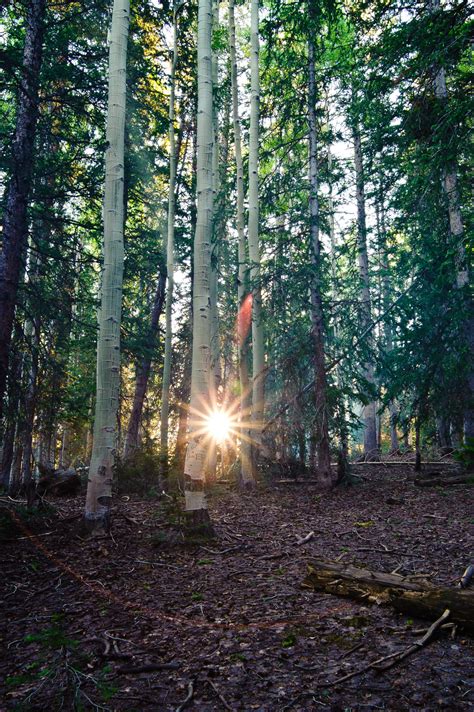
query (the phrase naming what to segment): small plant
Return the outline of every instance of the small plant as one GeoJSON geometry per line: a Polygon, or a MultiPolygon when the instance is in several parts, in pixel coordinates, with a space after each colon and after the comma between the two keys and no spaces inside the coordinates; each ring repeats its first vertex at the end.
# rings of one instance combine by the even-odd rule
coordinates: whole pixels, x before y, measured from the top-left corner
{"type": "Polygon", "coordinates": [[[194,601],[203,601],[204,599],[204,597],[202,593],[198,592],[193,592],[191,595],[191,599],[194,601]]]}
{"type": "Polygon", "coordinates": [[[465,470],[469,472],[474,471],[474,438],[467,438],[465,444],[460,447],[454,454],[453,456],[461,465],[465,470]]]}
{"type": "Polygon", "coordinates": [[[294,646],[297,640],[297,637],[295,633],[290,633],[282,640],[281,645],[284,648],[289,648],[294,646]]]}

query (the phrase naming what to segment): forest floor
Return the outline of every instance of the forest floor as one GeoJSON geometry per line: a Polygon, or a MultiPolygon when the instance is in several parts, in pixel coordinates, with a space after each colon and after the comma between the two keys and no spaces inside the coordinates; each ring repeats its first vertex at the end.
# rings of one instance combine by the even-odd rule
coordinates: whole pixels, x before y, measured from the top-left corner
{"type": "Polygon", "coordinates": [[[473,486],[416,489],[407,466],[396,468],[369,468],[362,484],[321,496],[310,484],[272,486],[244,496],[217,486],[209,501],[218,539],[202,546],[165,543],[172,507],[152,501],[116,501],[112,537],[84,541],[76,533],[84,498],[53,501],[54,510],[31,524],[11,526],[2,545],[1,607],[6,619],[2,633],[0,709],[35,710],[224,711],[345,710],[462,710],[474,707],[474,641],[462,633],[441,632],[435,640],[386,672],[371,670],[331,686],[327,684],[366,666],[368,662],[410,646],[417,637],[413,629],[426,628],[431,622],[411,619],[385,607],[358,603],[301,587],[311,558],[335,559],[381,571],[426,575],[432,582],[455,587],[473,552],[473,486]],[[312,530],[315,536],[304,545],[295,542],[312,530]]]}

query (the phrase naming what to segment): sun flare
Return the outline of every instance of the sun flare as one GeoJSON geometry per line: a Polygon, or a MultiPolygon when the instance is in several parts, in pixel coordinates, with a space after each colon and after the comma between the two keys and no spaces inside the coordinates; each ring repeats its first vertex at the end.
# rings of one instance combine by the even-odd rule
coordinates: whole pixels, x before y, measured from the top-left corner
{"type": "Polygon", "coordinates": [[[225,411],[218,410],[211,412],[207,419],[207,429],[210,435],[218,442],[223,442],[229,439],[231,433],[232,425],[231,419],[225,411]]]}

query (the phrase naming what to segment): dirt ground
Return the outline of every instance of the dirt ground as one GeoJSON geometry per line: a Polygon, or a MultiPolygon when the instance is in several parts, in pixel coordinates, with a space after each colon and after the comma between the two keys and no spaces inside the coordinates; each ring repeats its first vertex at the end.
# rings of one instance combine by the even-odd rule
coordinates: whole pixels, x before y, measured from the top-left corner
{"type": "Polygon", "coordinates": [[[349,710],[462,710],[474,707],[474,641],[460,630],[453,636],[444,630],[431,643],[384,673],[371,670],[331,686],[332,682],[378,658],[408,647],[430,623],[401,615],[387,607],[356,603],[301,587],[311,557],[334,559],[382,571],[424,575],[433,582],[453,587],[473,557],[473,487],[415,488],[405,465],[398,468],[372,468],[360,485],[320,496],[312,484],[282,484],[243,496],[220,485],[209,499],[218,539],[200,546],[167,542],[166,531],[178,515],[172,503],[118,499],[114,508],[113,537],[85,541],[75,533],[84,498],[53,501],[54,511],[28,525],[12,523],[3,540],[0,592],[3,613],[0,709],[33,710],[223,711],[349,710]],[[311,531],[316,535],[304,545],[295,542],[311,531]]]}

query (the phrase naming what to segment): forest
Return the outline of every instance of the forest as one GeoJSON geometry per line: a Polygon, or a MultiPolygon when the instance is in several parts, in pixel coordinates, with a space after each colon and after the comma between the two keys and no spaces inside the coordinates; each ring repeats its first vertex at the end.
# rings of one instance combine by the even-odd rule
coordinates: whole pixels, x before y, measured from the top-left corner
{"type": "Polygon", "coordinates": [[[0,8],[0,498],[2,641],[0,707],[13,710],[234,710],[465,710],[474,704],[473,652],[474,614],[474,315],[472,285],[472,192],[473,22],[468,0],[26,0],[4,0],[0,8]]]}

